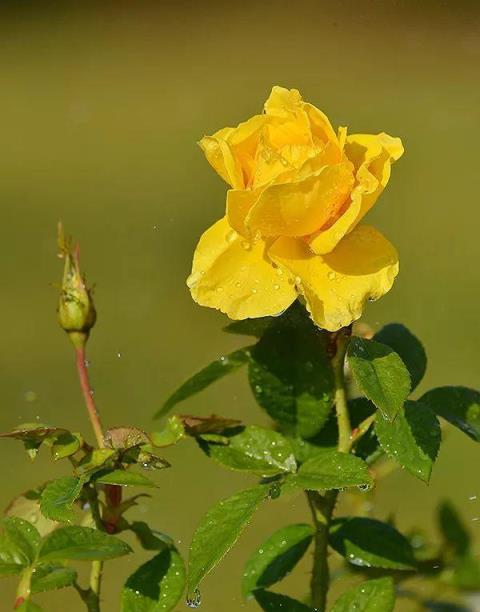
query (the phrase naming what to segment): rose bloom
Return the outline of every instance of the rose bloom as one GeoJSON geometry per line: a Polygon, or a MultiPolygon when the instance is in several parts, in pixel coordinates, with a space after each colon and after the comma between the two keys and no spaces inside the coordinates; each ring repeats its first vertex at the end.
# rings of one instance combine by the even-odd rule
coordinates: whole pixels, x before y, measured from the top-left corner
{"type": "Polygon", "coordinates": [[[366,300],[377,300],[389,291],[398,272],[398,257],[395,248],[371,225],[359,224],[380,195],[389,180],[391,164],[404,153],[401,141],[384,133],[376,135],[360,134],[347,135],[347,129],[341,127],[335,132],[326,116],[314,106],[303,101],[298,90],[274,87],[264,107],[264,112],[233,128],[225,128],[201,140],[200,145],[213,168],[232,187],[227,191],[225,216],[208,229],[201,237],[194,255],[192,272],[187,282],[194,300],[202,305],[218,309],[234,320],[280,314],[301,296],[315,324],[332,332],[348,325],[360,317],[366,300]]]}

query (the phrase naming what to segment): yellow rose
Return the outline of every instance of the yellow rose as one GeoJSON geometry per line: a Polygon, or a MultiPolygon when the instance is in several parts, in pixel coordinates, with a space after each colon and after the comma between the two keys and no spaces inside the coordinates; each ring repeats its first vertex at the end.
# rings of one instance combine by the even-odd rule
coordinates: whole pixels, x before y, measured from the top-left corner
{"type": "Polygon", "coordinates": [[[315,323],[326,330],[335,331],[360,317],[366,300],[376,300],[389,291],[398,272],[398,257],[395,249],[374,227],[358,224],[373,205],[389,180],[391,164],[403,154],[402,142],[383,133],[376,135],[355,134],[348,136],[345,128],[334,131],[327,117],[315,107],[303,101],[298,90],[274,87],[265,105],[264,112],[233,128],[225,128],[201,140],[200,145],[213,168],[231,186],[226,199],[226,215],[202,235],[194,255],[192,273],[187,282],[194,300],[202,305],[218,309],[234,320],[280,314],[301,294],[315,323]]]}

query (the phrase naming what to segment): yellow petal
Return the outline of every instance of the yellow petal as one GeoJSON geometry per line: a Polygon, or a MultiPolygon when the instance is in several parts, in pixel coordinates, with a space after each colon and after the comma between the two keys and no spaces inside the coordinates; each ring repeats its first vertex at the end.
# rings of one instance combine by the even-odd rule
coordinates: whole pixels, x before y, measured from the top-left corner
{"type": "Polygon", "coordinates": [[[269,97],[265,103],[264,108],[266,114],[274,116],[284,116],[289,113],[294,113],[300,106],[302,99],[300,92],[296,89],[289,89],[279,86],[274,86],[269,97]]]}
{"type": "MultiPolygon", "coordinates": [[[[204,136],[199,143],[207,159],[210,164],[221,177],[224,180],[233,188],[240,189],[244,187],[244,181],[241,167],[239,163],[235,158],[232,149],[224,137],[218,136],[204,136]]],[[[230,128],[227,129],[222,131],[225,135],[230,128]]]]}
{"type": "Polygon", "coordinates": [[[349,160],[354,164],[356,173],[354,188],[351,195],[351,201],[340,216],[330,227],[326,228],[312,236],[309,241],[310,247],[317,254],[329,253],[343,237],[357,225],[373,206],[389,181],[391,170],[391,164],[403,154],[403,147],[400,139],[382,133],[378,135],[371,135],[357,134],[348,136],[345,145],[345,153],[349,160]]]}
{"type": "Polygon", "coordinates": [[[271,185],[262,192],[258,200],[247,215],[246,224],[253,234],[258,231],[264,236],[302,236],[310,234],[320,228],[335,215],[344,203],[349,194],[353,184],[352,165],[348,162],[329,166],[325,166],[318,172],[302,180],[289,183],[271,185]]]}
{"type": "Polygon", "coordinates": [[[309,312],[317,325],[330,331],[335,331],[350,324],[361,316],[366,301],[378,299],[389,291],[398,272],[398,257],[395,248],[374,227],[362,225],[357,227],[337,245],[331,253],[321,256],[313,254],[303,240],[284,237],[277,239],[269,250],[269,257],[288,273],[294,275],[297,286],[305,298],[309,312]]]}
{"type": "Polygon", "coordinates": [[[269,120],[265,115],[257,115],[233,128],[229,127],[220,130],[211,136],[205,136],[199,143],[208,161],[221,177],[234,188],[241,189],[248,185],[252,180],[258,144],[262,130],[269,120]]]}
{"type": "Polygon", "coordinates": [[[246,238],[250,238],[250,233],[246,227],[245,220],[250,210],[258,199],[260,194],[260,190],[230,190],[227,192],[226,209],[226,214],[230,227],[246,238]]]}
{"type": "Polygon", "coordinates": [[[314,106],[308,103],[303,103],[302,107],[307,114],[311,125],[312,133],[320,140],[325,143],[328,142],[332,142],[341,151],[339,140],[328,118],[324,113],[314,106]]]}
{"type": "Polygon", "coordinates": [[[342,146],[327,116],[317,108],[311,104],[304,102],[301,95],[297,89],[288,89],[278,86],[274,86],[265,106],[265,110],[266,114],[276,117],[290,117],[294,115],[299,118],[302,117],[302,123],[307,123],[309,127],[308,132],[323,144],[331,143],[335,146],[337,153],[341,152],[342,146]]]}
{"type": "Polygon", "coordinates": [[[277,315],[287,308],[298,296],[291,279],[287,273],[275,268],[266,255],[266,244],[262,239],[251,245],[235,232],[229,225],[227,219],[223,218],[212,226],[202,235],[195,251],[192,272],[187,282],[194,300],[201,305],[217,309],[225,313],[232,319],[241,319],[277,315]]]}

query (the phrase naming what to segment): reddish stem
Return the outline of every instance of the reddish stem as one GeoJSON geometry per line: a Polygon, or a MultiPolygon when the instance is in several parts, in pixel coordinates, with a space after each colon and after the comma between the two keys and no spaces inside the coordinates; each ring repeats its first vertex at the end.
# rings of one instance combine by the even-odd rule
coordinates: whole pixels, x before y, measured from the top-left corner
{"type": "Polygon", "coordinates": [[[79,346],[75,348],[76,354],[76,364],[81,388],[89,415],[90,420],[94,431],[98,446],[101,448],[105,447],[102,424],[101,423],[100,416],[93,398],[93,391],[90,385],[86,362],[85,346],[79,346]]]}

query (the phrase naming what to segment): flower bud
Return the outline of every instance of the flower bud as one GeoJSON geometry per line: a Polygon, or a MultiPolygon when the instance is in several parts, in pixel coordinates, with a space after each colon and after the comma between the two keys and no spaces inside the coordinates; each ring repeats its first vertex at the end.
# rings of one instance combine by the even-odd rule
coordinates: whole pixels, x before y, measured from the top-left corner
{"type": "Polygon", "coordinates": [[[58,256],[65,260],[64,270],[58,307],[58,317],[60,325],[67,333],[75,346],[83,346],[88,338],[89,333],[96,320],[96,314],[91,291],[87,286],[80,270],[78,245],[73,251],[69,241],[65,240],[61,226],[59,226],[58,242],[60,251],[58,256]]]}

